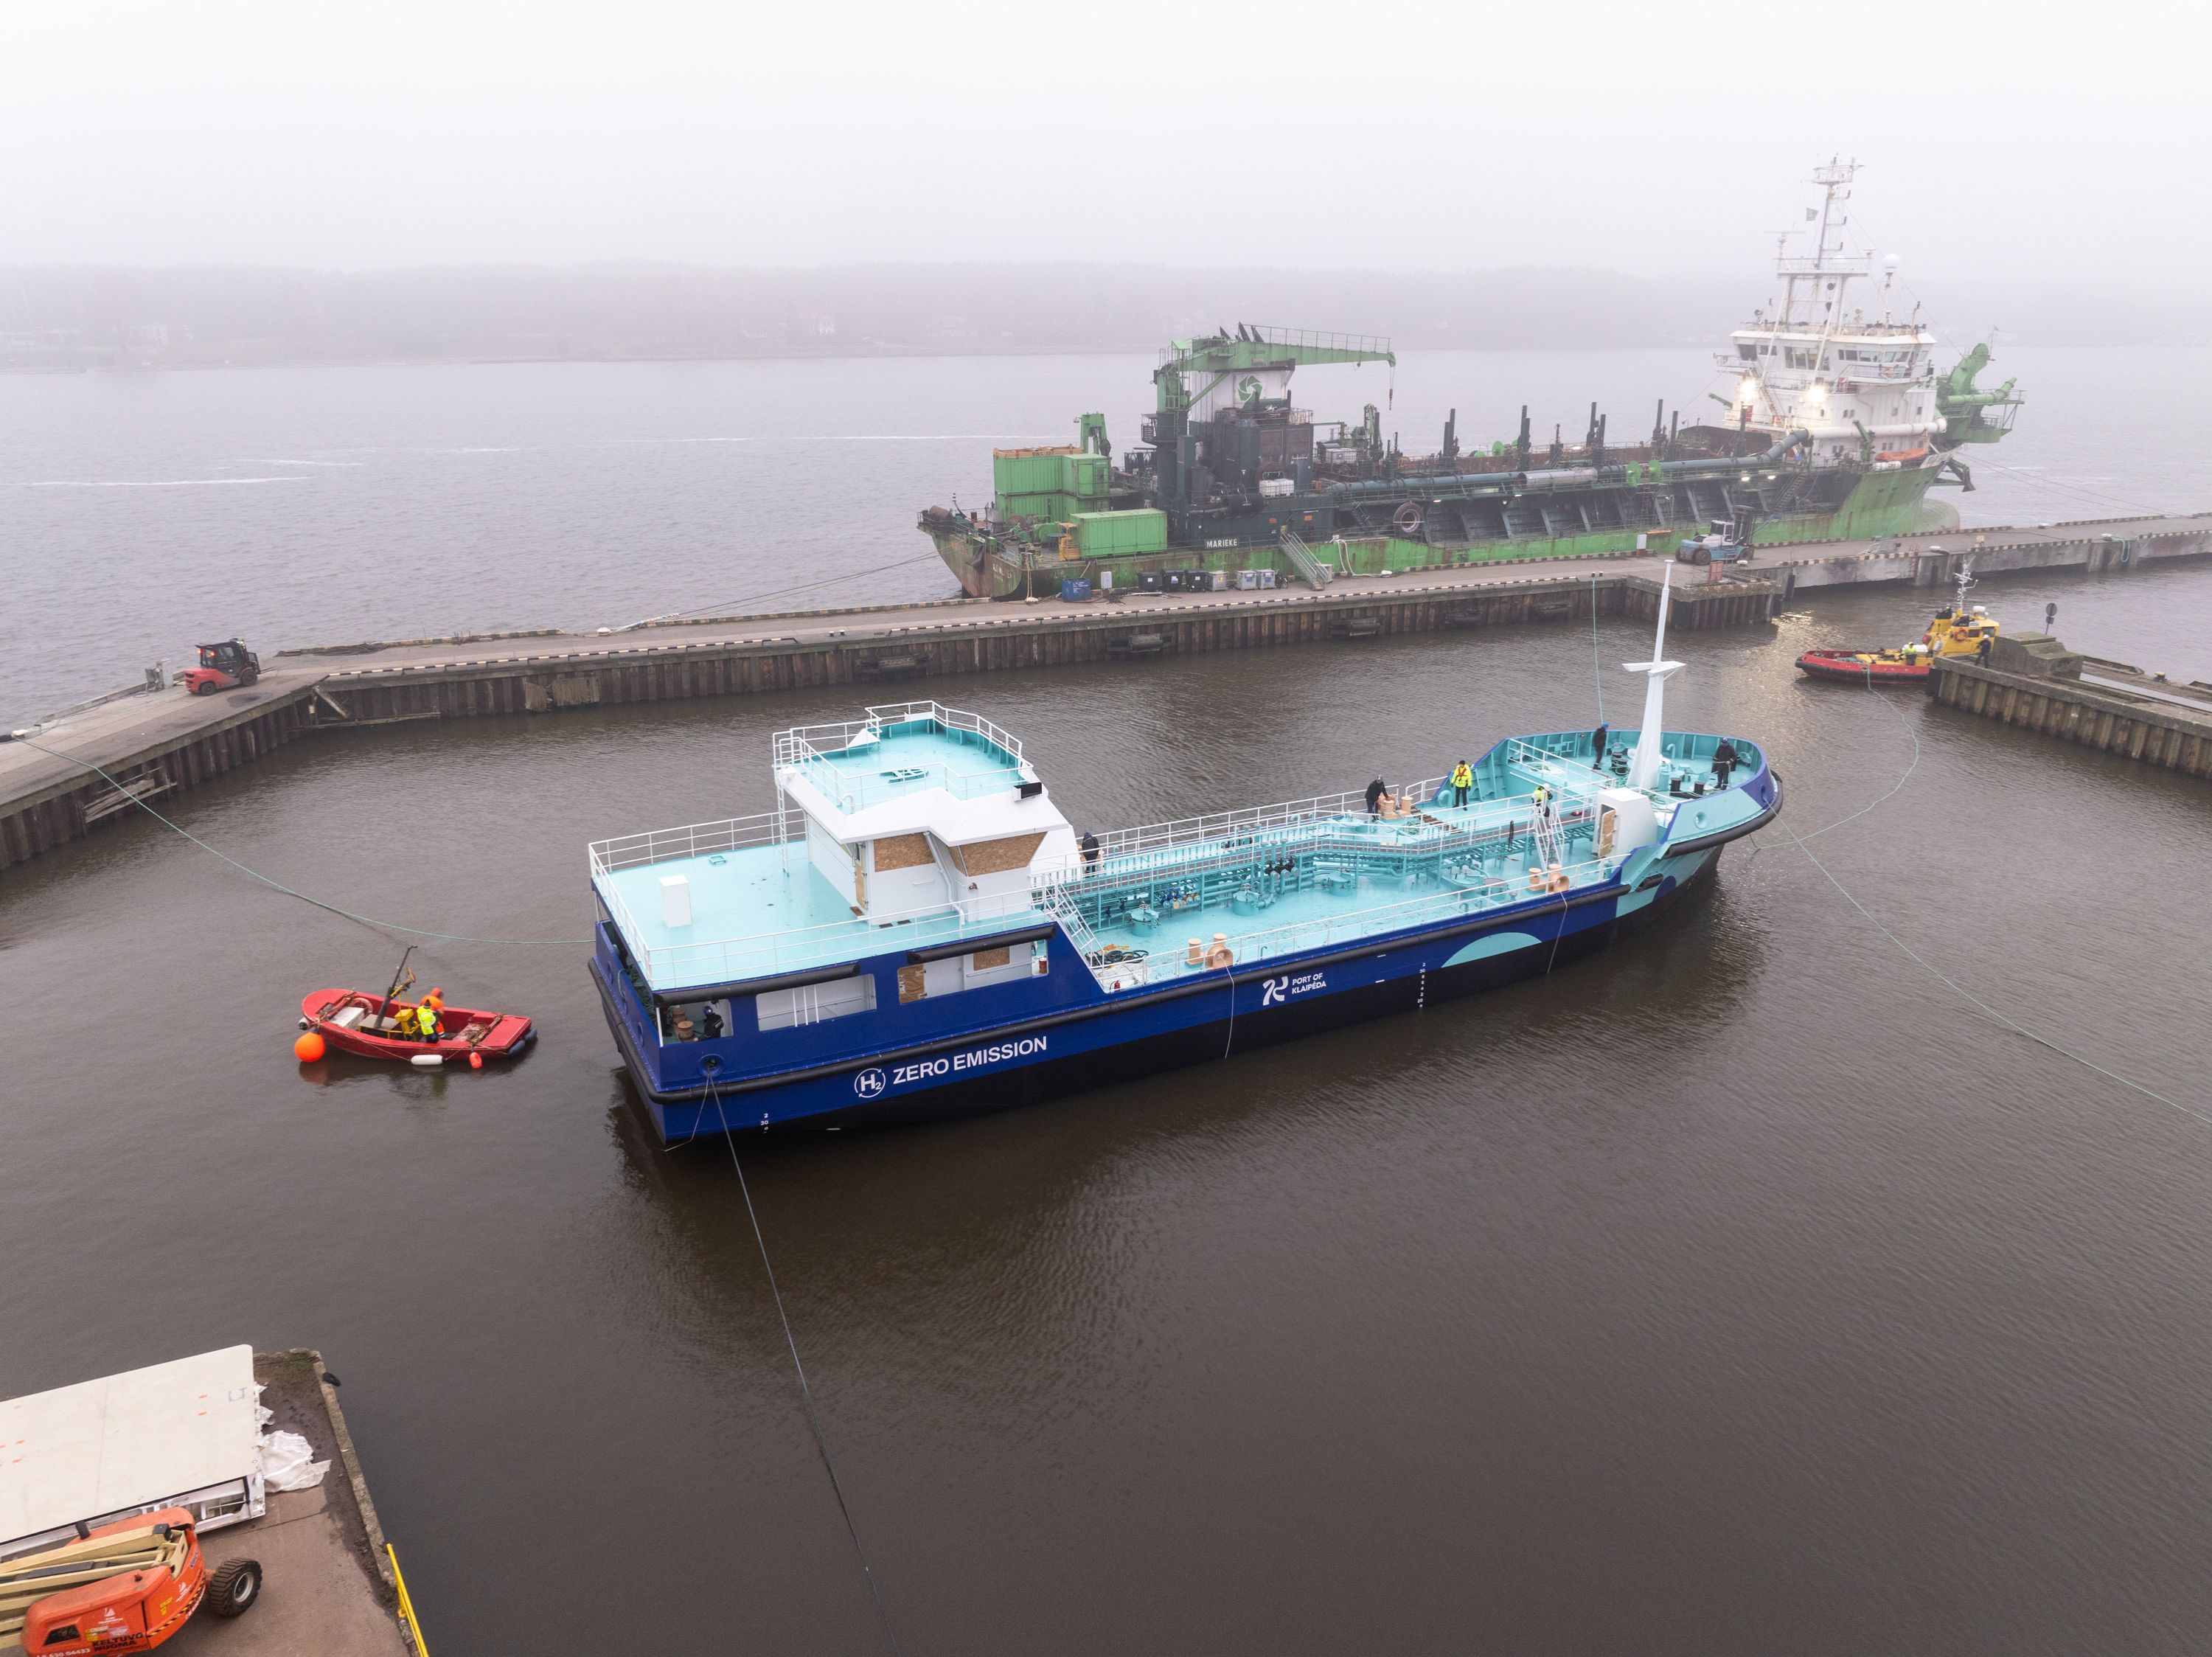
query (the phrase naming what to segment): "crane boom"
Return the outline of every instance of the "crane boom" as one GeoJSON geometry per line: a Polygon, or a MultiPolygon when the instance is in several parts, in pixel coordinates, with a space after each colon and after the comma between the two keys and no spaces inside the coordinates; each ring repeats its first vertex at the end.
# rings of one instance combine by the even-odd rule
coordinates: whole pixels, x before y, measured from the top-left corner
{"type": "Polygon", "coordinates": [[[1212,336],[1171,342],[1164,350],[1155,376],[1160,412],[1184,411],[1228,375],[1259,370],[1287,370],[1301,366],[1383,362],[1395,366],[1395,357],[1386,338],[1240,324],[1212,336]],[[1194,397],[1187,376],[1200,376],[1205,382],[1194,397]]]}

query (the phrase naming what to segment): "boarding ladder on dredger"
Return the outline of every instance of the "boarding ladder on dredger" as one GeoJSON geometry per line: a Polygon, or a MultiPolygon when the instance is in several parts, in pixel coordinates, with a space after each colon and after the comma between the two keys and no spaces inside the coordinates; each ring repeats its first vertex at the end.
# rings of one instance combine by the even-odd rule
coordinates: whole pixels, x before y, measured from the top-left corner
{"type": "Polygon", "coordinates": [[[1280,532],[1279,544],[1282,551],[1296,572],[1311,588],[1318,591],[1332,579],[1335,572],[1333,567],[1320,561],[1304,540],[1294,531],[1285,529],[1280,532]]]}

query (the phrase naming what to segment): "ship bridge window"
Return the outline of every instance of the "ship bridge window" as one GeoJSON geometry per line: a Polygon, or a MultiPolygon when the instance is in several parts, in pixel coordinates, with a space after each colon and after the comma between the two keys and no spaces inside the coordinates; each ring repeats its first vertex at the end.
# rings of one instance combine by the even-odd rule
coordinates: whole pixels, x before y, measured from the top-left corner
{"type": "Polygon", "coordinates": [[[763,1031],[787,1028],[873,1010],[877,1002],[875,978],[863,972],[854,976],[782,990],[763,992],[754,997],[758,1026],[763,1031]]]}
{"type": "Polygon", "coordinates": [[[1741,358],[1747,361],[1754,360],[1759,354],[1759,349],[1756,344],[1750,343],[1740,343],[1738,347],[1741,358]]]}

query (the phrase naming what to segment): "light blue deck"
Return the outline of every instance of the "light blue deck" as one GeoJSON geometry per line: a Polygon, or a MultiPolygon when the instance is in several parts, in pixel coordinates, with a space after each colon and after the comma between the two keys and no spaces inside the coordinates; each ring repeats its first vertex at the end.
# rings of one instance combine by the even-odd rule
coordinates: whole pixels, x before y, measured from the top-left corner
{"type": "MultiPolygon", "coordinates": [[[[1200,940],[1202,957],[1218,933],[1227,938],[1241,966],[1543,898],[1527,883],[1533,847],[1526,801],[1474,801],[1465,807],[1429,805],[1411,820],[1346,814],[1259,830],[1249,835],[1105,860],[1071,895],[1100,949],[1145,952],[1150,981],[1205,968],[1188,962],[1188,940],[1200,940]]],[[[1595,858],[1593,823],[1577,822],[1560,830],[1560,847],[1578,891],[1613,879],[1626,857],[1595,858]]]]}
{"type": "Polygon", "coordinates": [[[911,720],[883,728],[879,737],[861,739],[830,751],[817,747],[817,756],[799,763],[800,776],[848,810],[863,808],[933,789],[943,789],[960,799],[1012,789],[1022,775],[1018,758],[978,733],[941,727],[928,720],[911,720]]]}
{"type": "Polygon", "coordinates": [[[618,900],[609,904],[649,986],[659,990],[740,980],[836,965],[868,955],[1006,930],[1040,918],[1034,911],[1000,913],[968,923],[949,905],[939,914],[879,927],[852,915],[848,905],[808,861],[803,840],[786,846],[758,845],[631,867],[595,877],[595,886],[618,900]],[[689,880],[693,920],[690,926],[670,928],[663,920],[661,880],[679,874],[689,880]]]}

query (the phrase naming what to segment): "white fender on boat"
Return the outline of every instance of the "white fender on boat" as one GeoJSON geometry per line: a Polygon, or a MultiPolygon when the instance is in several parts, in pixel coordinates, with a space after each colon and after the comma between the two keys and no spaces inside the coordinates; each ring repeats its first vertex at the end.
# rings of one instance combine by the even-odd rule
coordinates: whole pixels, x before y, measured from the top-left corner
{"type": "Polygon", "coordinates": [[[425,1053],[411,1056],[410,1063],[415,1066],[427,1068],[438,1068],[442,1066],[444,1060],[443,1055],[425,1053]]]}

